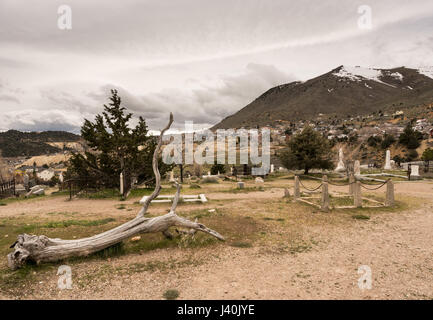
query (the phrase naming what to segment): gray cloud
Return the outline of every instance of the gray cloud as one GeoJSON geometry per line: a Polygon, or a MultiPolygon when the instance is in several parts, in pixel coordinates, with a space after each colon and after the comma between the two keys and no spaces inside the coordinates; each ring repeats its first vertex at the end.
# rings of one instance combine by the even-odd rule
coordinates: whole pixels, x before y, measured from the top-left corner
{"type": "Polygon", "coordinates": [[[288,75],[270,65],[248,64],[241,74],[221,77],[212,85],[203,85],[198,88],[187,90],[172,88],[159,92],[136,96],[121,86],[111,85],[106,85],[100,88],[99,92],[89,94],[101,105],[107,102],[111,89],[117,89],[124,105],[137,116],[143,116],[153,130],[159,128],[165,123],[167,113],[173,112],[176,120],[174,127],[182,127],[184,121],[193,121],[200,127],[205,127],[216,123],[227,114],[234,112],[248,103],[254,98],[271,87],[294,80],[293,76],[288,75]]]}
{"type": "Polygon", "coordinates": [[[0,101],[8,101],[18,103],[20,102],[17,98],[11,95],[3,94],[4,95],[0,95],[0,101]]]}
{"type": "Polygon", "coordinates": [[[357,29],[358,6],[366,3],[360,0],[272,0],[235,0],[207,1],[201,0],[157,1],[125,0],[121,2],[98,0],[75,0],[71,2],[73,30],[63,31],[57,28],[57,7],[65,2],[58,0],[47,0],[30,7],[27,0],[2,0],[0,4],[0,102],[0,128],[34,129],[61,128],[68,130],[78,130],[83,118],[93,118],[108,101],[109,90],[117,87],[125,105],[135,114],[145,116],[151,128],[157,129],[164,123],[168,112],[173,110],[178,127],[185,120],[192,120],[200,126],[209,126],[241,108],[272,86],[299,79],[304,80],[342,64],[384,67],[431,65],[433,50],[433,2],[429,0],[410,2],[403,0],[383,0],[372,3],[374,29],[369,31],[357,29]]]}

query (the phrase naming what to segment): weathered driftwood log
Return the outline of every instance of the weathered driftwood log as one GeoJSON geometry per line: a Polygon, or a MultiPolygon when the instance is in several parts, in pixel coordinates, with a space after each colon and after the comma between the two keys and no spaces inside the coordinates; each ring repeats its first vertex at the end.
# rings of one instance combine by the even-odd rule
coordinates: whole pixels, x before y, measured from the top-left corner
{"type": "Polygon", "coordinates": [[[189,233],[194,234],[197,230],[213,236],[220,240],[224,240],[223,236],[202,224],[188,220],[177,215],[175,211],[180,195],[180,185],[177,185],[177,191],[170,212],[164,215],[152,218],[146,218],[144,216],[152,200],[158,196],[161,190],[161,179],[158,167],[158,156],[161,148],[163,135],[169,128],[173,121],[173,116],[171,113],[168,125],[161,132],[157,146],[154,151],[152,164],[156,182],[154,191],[147,199],[142,208],[134,219],[110,230],[91,237],[73,240],[66,240],[49,238],[43,235],[38,236],[34,235],[23,234],[19,235],[17,240],[11,247],[15,251],[7,255],[8,265],[11,269],[16,269],[22,266],[28,261],[33,261],[37,263],[56,261],[72,257],[85,256],[99,251],[121,242],[138,234],[147,233],[162,232],[167,238],[173,238],[168,228],[173,227],[181,227],[187,229],[189,233]]]}

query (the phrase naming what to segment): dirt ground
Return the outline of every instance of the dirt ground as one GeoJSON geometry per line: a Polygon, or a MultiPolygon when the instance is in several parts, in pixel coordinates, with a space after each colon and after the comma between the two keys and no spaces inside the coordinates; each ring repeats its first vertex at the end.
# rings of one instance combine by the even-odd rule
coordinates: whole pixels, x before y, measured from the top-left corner
{"type": "MultiPolygon", "coordinates": [[[[294,181],[276,180],[265,183],[265,191],[257,191],[234,193],[222,191],[234,187],[227,183],[207,187],[194,193],[206,193],[210,203],[178,206],[179,215],[201,214],[200,220],[228,237],[226,242],[207,242],[208,236],[199,236],[198,245],[190,244],[162,245],[149,249],[137,249],[132,245],[129,253],[111,257],[86,259],[63,263],[71,266],[73,284],[70,290],[58,290],[56,272],[60,263],[42,267],[31,267],[23,278],[17,278],[17,272],[6,271],[5,258],[0,263],[0,269],[4,272],[0,294],[1,299],[160,299],[168,289],[178,290],[179,299],[433,299],[433,184],[429,182],[396,183],[396,196],[399,206],[395,209],[376,209],[338,210],[323,214],[313,207],[283,199],[283,187],[292,185],[294,181]],[[358,268],[363,265],[369,266],[372,274],[372,288],[361,290],[358,285],[358,268]],[[369,219],[353,219],[356,214],[368,215],[369,219]],[[208,213],[213,208],[218,214],[208,213]]],[[[139,208],[135,199],[120,202],[116,200],[94,200],[82,199],[66,202],[64,197],[57,196],[12,203],[0,208],[0,216],[3,225],[33,220],[63,220],[67,217],[76,219],[115,218],[117,224],[133,217],[139,208]],[[123,205],[126,210],[115,210],[118,205],[123,205]]],[[[168,206],[156,205],[151,208],[151,216],[167,212],[168,206]]],[[[82,227],[69,227],[57,232],[76,232],[79,237],[82,227]]],[[[147,238],[145,234],[140,241],[163,241],[158,238],[147,238]]],[[[331,191],[341,191],[341,187],[330,187],[331,191]]],[[[4,233],[0,233],[3,243],[7,244],[4,233]]],[[[90,234],[97,229],[88,229],[90,234]]],[[[309,181],[310,186],[317,181],[309,181]]]]}

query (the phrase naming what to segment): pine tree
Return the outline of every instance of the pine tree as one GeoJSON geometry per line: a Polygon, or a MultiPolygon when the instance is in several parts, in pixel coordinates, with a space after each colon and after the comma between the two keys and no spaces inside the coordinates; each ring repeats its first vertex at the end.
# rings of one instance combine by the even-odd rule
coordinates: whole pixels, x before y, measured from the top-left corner
{"type": "MultiPolygon", "coordinates": [[[[148,128],[144,119],[139,117],[137,126],[131,129],[129,123],[133,115],[126,112],[126,108],[121,105],[121,99],[118,95],[117,90],[111,90],[110,104],[104,106],[104,111],[96,116],[94,123],[86,119],[81,129],[81,136],[86,142],[89,149],[82,154],[76,153],[70,158],[68,169],[68,176],[77,179],[87,186],[94,187],[119,188],[120,184],[120,174],[123,173],[124,195],[128,191],[132,179],[135,178],[150,185],[154,175],[151,166],[153,153],[156,146],[156,141],[153,137],[148,135],[148,128]]],[[[170,167],[161,163],[159,167],[162,174],[170,167]]]]}
{"type": "Polygon", "coordinates": [[[314,168],[329,169],[333,167],[333,164],[331,160],[331,147],[327,139],[307,125],[302,131],[302,132],[293,136],[288,144],[288,148],[282,151],[279,155],[279,157],[284,167],[288,169],[303,169],[305,174],[309,173],[309,170],[314,168]]]}

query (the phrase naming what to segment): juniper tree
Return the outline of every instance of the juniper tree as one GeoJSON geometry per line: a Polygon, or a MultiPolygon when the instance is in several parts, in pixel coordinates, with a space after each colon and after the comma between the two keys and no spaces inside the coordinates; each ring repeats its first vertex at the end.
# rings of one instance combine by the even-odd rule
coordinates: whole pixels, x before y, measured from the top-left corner
{"type": "Polygon", "coordinates": [[[288,147],[286,149],[279,153],[279,157],[284,167],[288,169],[303,169],[306,175],[310,169],[315,168],[329,169],[333,167],[331,159],[331,148],[328,140],[318,132],[314,130],[309,126],[306,126],[301,133],[294,135],[288,143],[288,147]]]}
{"type": "MultiPolygon", "coordinates": [[[[69,161],[68,176],[77,178],[88,185],[96,187],[100,186],[111,188],[120,186],[120,174],[123,173],[124,194],[126,192],[133,176],[140,182],[151,182],[154,175],[152,169],[149,165],[152,161],[152,156],[156,146],[156,140],[148,134],[148,128],[144,118],[140,116],[134,129],[130,127],[130,121],[133,115],[126,112],[126,108],[121,105],[121,99],[118,95],[117,90],[112,90],[109,104],[104,106],[104,111],[96,116],[94,122],[86,119],[81,129],[81,135],[88,147],[84,154],[74,153],[69,161]]],[[[163,174],[169,167],[161,162],[158,166],[163,174]]]]}

